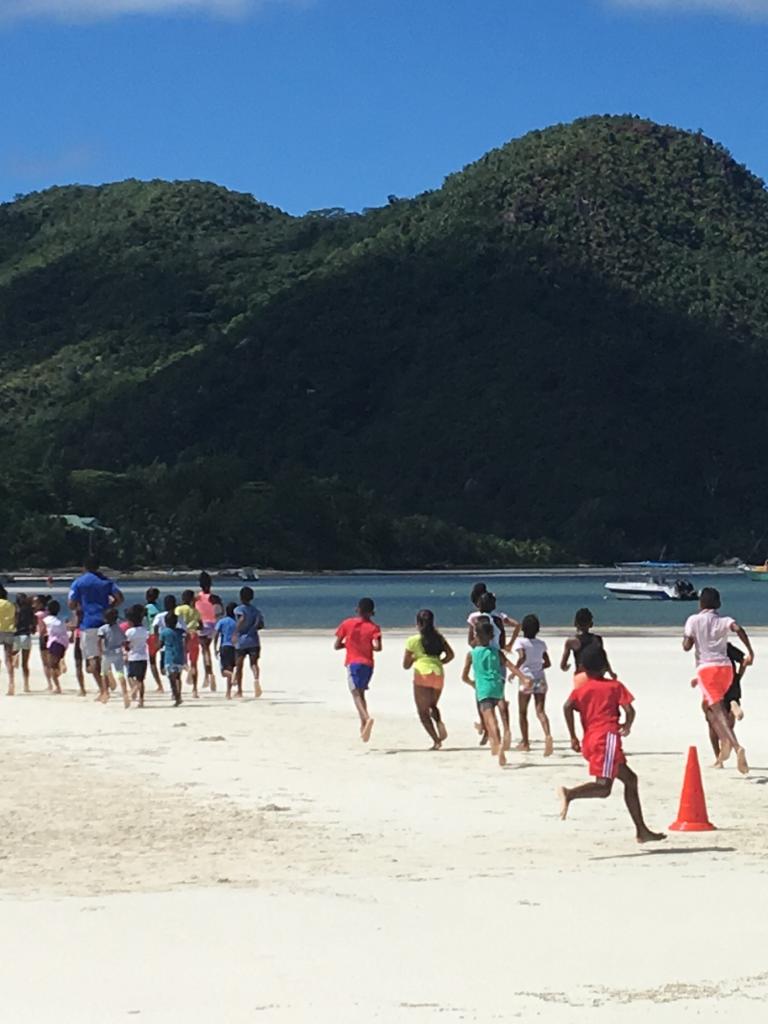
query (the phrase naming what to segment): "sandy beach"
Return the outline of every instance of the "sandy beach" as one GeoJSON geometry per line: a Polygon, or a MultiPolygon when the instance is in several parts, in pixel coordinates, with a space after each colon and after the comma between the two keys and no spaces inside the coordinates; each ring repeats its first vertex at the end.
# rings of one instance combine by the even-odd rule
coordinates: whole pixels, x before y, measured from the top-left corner
{"type": "MultiPolygon", "coordinates": [[[[134,1019],[145,1024],[338,1021],[622,1021],[763,1021],[768,990],[768,670],[764,636],[756,639],[757,663],[744,680],[746,717],[739,730],[753,769],[748,777],[713,769],[698,697],[688,686],[693,666],[676,637],[613,637],[608,642],[612,663],[636,697],[637,724],[625,747],[639,776],[647,823],[665,831],[676,814],[688,745],[698,744],[714,833],[671,835],[661,846],[638,847],[618,786],[609,800],[574,803],[568,822],[559,821],[555,785],[586,781],[585,764],[568,746],[560,708],[570,688],[565,674],[551,670],[549,704],[557,750],[545,761],[537,722],[532,719],[533,752],[513,755],[503,770],[476,744],[471,691],[459,681],[461,654],[450,668],[442,705],[450,736],[443,751],[433,754],[413,711],[409,675],[400,668],[404,634],[386,633],[369,700],[377,722],[370,745],[361,744],[340,658],[327,635],[264,635],[263,699],[228,703],[217,693],[172,709],[168,697],[150,696],[143,711],[76,697],[72,665],[61,698],[45,693],[36,653],[32,694],[0,699],[0,925],[3,1019],[36,1024],[101,1024],[134,1019]]],[[[549,636],[550,649],[559,655],[562,638],[549,636]]],[[[461,653],[464,638],[448,636],[461,653]]]]}

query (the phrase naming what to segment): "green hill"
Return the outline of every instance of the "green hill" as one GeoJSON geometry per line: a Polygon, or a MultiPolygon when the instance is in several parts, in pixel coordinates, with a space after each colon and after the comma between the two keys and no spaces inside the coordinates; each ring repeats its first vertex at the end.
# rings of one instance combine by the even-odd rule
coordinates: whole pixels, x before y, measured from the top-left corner
{"type": "Polygon", "coordinates": [[[246,196],[204,183],[125,182],[96,188],[60,187],[0,206],[0,395],[9,445],[1,455],[0,561],[51,560],[78,542],[45,517],[54,512],[94,514],[119,530],[110,554],[121,561],[229,561],[293,566],[402,565],[643,556],[659,552],[694,558],[761,550],[768,482],[756,453],[768,425],[763,381],[768,363],[768,196],[761,182],[705,137],[629,117],[595,117],[529,134],[449,177],[440,190],[358,215],[332,209],[294,218],[246,196]]]}

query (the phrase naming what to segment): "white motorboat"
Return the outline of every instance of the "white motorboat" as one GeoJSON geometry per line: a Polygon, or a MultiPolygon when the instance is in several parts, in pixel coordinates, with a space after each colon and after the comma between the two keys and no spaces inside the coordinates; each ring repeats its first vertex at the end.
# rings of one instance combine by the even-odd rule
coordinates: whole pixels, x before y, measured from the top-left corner
{"type": "Polygon", "coordinates": [[[619,568],[634,570],[640,578],[610,581],[605,584],[605,588],[616,598],[625,600],[692,601],[698,599],[698,593],[689,579],[682,577],[670,579],[668,575],[690,567],[683,563],[663,563],[641,562],[639,563],[623,563],[619,568]]]}

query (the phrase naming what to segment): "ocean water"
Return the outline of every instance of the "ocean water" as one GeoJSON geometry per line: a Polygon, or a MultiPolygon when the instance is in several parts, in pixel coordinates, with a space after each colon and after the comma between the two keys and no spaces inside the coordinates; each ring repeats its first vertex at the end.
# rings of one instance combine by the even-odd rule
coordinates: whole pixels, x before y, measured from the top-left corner
{"type": "MultiPolygon", "coordinates": [[[[469,592],[475,580],[484,579],[496,594],[498,608],[518,619],[528,613],[538,614],[544,628],[571,626],[575,610],[584,605],[592,610],[597,627],[678,627],[697,606],[693,602],[623,601],[608,595],[603,584],[617,575],[608,571],[604,573],[527,575],[444,573],[327,575],[264,579],[248,584],[255,590],[255,602],[262,611],[269,629],[333,629],[343,617],[353,614],[359,597],[372,597],[376,605],[376,620],[384,627],[410,627],[419,608],[431,608],[440,627],[452,630],[464,626],[469,609],[469,592]]],[[[758,583],[739,573],[688,574],[697,589],[713,584],[722,592],[723,611],[747,626],[768,626],[768,584],[758,583]]],[[[180,598],[181,590],[196,587],[196,579],[179,577],[172,579],[121,582],[127,605],[144,600],[145,589],[153,584],[160,589],[161,597],[170,592],[180,598]]],[[[212,588],[227,602],[235,599],[242,583],[233,580],[221,581],[212,588]]],[[[66,587],[62,584],[45,589],[66,605],[66,587]]],[[[14,585],[8,588],[11,595],[21,589],[38,593],[40,587],[14,585]]]]}

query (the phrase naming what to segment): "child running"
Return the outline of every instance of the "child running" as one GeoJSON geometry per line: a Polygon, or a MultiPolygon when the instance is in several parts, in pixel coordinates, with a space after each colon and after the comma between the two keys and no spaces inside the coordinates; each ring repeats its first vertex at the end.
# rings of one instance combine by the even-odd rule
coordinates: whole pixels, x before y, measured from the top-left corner
{"type": "Polygon", "coordinates": [[[559,787],[558,792],[561,802],[561,820],[566,819],[571,802],[578,799],[607,798],[612,790],[614,780],[618,778],[624,785],[625,804],[634,823],[638,843],[656,842],[666,838],[664,834],[652,832],[645,823],[640,802],[637,776],[627,765],[622,746],[621,738],[629,735],[636,713],[633,706],[633,696],[620,681],[605,678],[606,670],[604,653],[599,645],[591,643],[582,650],[581,659],[582,671],[574,680],[575,687],[563,707],[572,749],[583,754],[589,765],[589,770],[595,781],[572,788],[559,787]],[[583,730],[583,739],[581,744],[575,734],[574,711],[579,711],[583,730]],[[624,709],[624,721],[620,722],[620,710],[624,709]]]}
{"type": "MultiPolygon", "coordinates": [[[[218,618],[214,627],[214,651],[219,655],[221,671],[226,683],[226,698],[231,701],[236,663],[236,651],[233,638],[236,627],[235,613],[236,605],[232,601],[226,608],[226,614],[218,618]]],[[[242,682],[238,686],[238,697],[242,697],[242,682]]]]}
{"type": "Polygon", "coordinates": [[[506,765],[505,745],[502,739],[496,715],[497,708],[504,704],[505,666],[509,669],[511,675],[523,682],[526,678],[512,663],[503,652],[493,647],[494,625],[481,617],[475,626],[476,644],[467,654],[462,675],[463,681],[474,688],[476,700],[482,719],[485,730],[490,739],[492,757],[497,757],[500,767],[506,765]]]}
{"type": "Polygon", "coordinates": [[[249,659],[254,682],[254,695],[257,699],[261,697],[263,692],[260,682],[260,670],[259,666],[261,647],[259,631],[265,627],[264,619],[260,610],[251,603],[255,594],[251,587],[246,586],[239,591],[240,603],[235,609],[236,628],[233,634],[233,641],[236,647],[236,673],[235,678],[239,694],[242,694],[242,678],[245,660],[249,659]]]}
{"type": "Polygon", "coordinates": [[[213,670],[211,651],[214,638],[214,629],[217,621],[216,612],[216,605],[211,594],[212,578],[206,571],[201,571],[199,578],[200,590],[195,599],[195,606],[201,620],[199,637],[202,654],[204,670],[203,690],[209,688],[213,693],[216,689],[216,682],[213,670]]]}
{"type": "Polygon", "coordinates": [[[146,604],[144,624],[148,631],[148,655],[149,667],[156,685],[157,693],[164,693],[161,678],[157,663],[157,655],[159,648],[159,639],[153,627],[155,620],[162,612],[159,602],[159,589],[152,587],[145,591],[145,600],[146,604]]]}
{"type": "Polygon", "coordinates": [[[163,612],[163,623],[159,630],[160,647],[162,654],[164,671],[168,677],[171,688],[174,706],[178,707],[182,703],[181,692],[181,675],[186,663],[185,645],[186,635],[180,624],[174,611],[163,612]]]}
{"type": "Polygon", "coordinates": [[[733,683],[733,668],[727,652],[728,640],[731,633],[735,633],[747,650],[742,663],[745,669],[754,662],[754,653],[748,634],[734,619],[720,615],[721,599],[717,589],[705,586],[700,593],[700,611],[687,619],[684,629],[683,648],[686,652],[695,649],[697,677],[691,684],[701,689],[706,707],[705,714],[719,741],[719,751],[716,762],[716,766],[722,766],[734,750],[736,752],[738,769],[741,774],[747,774],[749,770],[745,749],[739,744],[722,702],[733,683]]]}
{"type": "Polygon", "coordinates": [[[22,674],[24,693],[30,693],[30,671],[29,664],[32,642],[32,638],[36,631],[36,621],[32,603],[26,593],[18,593],[16,600],[16,622],[14,644],[14,656],[19,659],[22,674]]]}
{"type": "Polygon", "coordinates": [[[423,609],[417,613],[416,622],[419,632],[407,640],[403,661],[403,669],[414,669],[413,681],[414,697],[418,715],[422,725],[433,742],[432,750],[439,750],[447,737],[447,731],[438,708],[438,704],[444,683],[444,666],[454,659],[455,655],[447,641],[435,628],[433,611],[423,609]]]}
{"type": "MultiPolygon", "coordinates": [[[[468,616],[468,644],[471,649],[477,645],[477,624],[484,621],[491,624],[493,632],[490,646],[500,652],[510,648],[506,639],[505,620],[514,622],[512,638],[516,639],[519,632],[519,624],[496,610],[496,595],[486,589],[477,594],[477,587],[485,587],[485,584],[476,584],[471,594],[475,599],[477,611],[468,616]]],[[[511,749],[511,733],[508,702],[503,697],[498,707],[503,727],[502,742],[505,750],[511,749]]],[[[478,706],[479,720],[475,725],[475,729],[480,735],[480,746],[485,745],[488,741],[488,733],[484,725],[483,717],[478,706]]]]}
{"type": "Polygon", "coordinates": [[[130,701],[136,700],[139,708],[144,708],[145,682],[149,657],[148,648],[149,632],[145,624],[146,610],[142,604],[135,604],[128,610],[127,617],[129,626],[125,633],[125,649],[127,653],[127,673],[130,689],[130,701]]]}
{"type": "Polygon", "coordinates": [[[5,587],[0,584],[0,645],[2,649],[9,678],[7,695],[12,697],[15,693],[15,672],[14,649],[17,609],[14,604],[8,600],[8,595],[5,587]]]}
{"type": "Polygon", "coordinates": [[[185,627],[187,634],[187,642],[186,647],[188,670],[188,680],[191,684],[194,698],[198,698],[198,663],[200,651],[200,642],[199,633],[202,626],[202,619],[195,605],[195,593],[189,589],[182,592],[182,603],[174,609],[177,619],[185,627]]]}
{"type": "Polygon", "coordinates": [[[528,706],[533,696],[536,714],[543,730],[545,739],[544,757],[552,756],[554,747],[548,717],[545,710],[546,697],[548,686],[545,672],[551,665],[546,643],[537,637],[540,630],[540,623],[538,617],[531,614],[525,616],[522,622],[522,636],[516,640],[513,650],[517,655],[517,666],[522,672],[527,682],[520,684],[518,699],[519,721],[522,739],[515,749],[519,751],[530,752],[528,720],[528,706]]]}
{"type": "Polygon", "coordinates": [[[129,707],[131,702],[126,683],[124,651],[125,636],[118,623],[118,611],[116,607],[110,607],[103,612],[104,624],[98,628],[98,655],[101,661],[103,678],[106,685],[103,695],[104,704],[109,698],[109,692],[115,690],[119,682],[121,689],[125,708],[129,707]]]}
{"type": "Polygon", "coordinates": [[[576,675],[582,671],[582,652],[595,643],[603,652],[605,671],[614,681],[617,677],[610,665],[606,654],[605,654],[602,636],[591,632],[594,621],[591,611],[587,608],[581,608],[575,614],[574,623],[576,635],[566,640],[560,665],[561,671],[569,671],[569,656],[573,653],[576,675]]]}
{"type": "Polygon", "coordinates": [[[347,669],[348,686],[361,722],[360,734],[364,743],[369,741],[375,720],[370,716],[367,705],[366,693],[369,687],[374,668],[374,652],[382,651],[382,637],[380,628],[373,620],[375,609],[373,599],[363,597],[358,603],[356,616],[342,620],[336,631],[334,649],[345,650],[345,665],[347,669]]]}
{"type": "MultiPolygon", "coordinates": [[[[727,720],[732,730],[736,727],[734,722],[743,720],[744,713],[741,707],[742,690],[741,683],[747,667],[744,663],[745,653],[735,645],[728,643],[727,648],[727,654],[732,666],[732,683],[721,703],[727,720]]],[[[722,768],[723,764],[720,760],[721,747],[719,737],[713,726],[708,719],[710,742],[716,757],[713,767],[722,768]]],[[[706,718],[708,708],[707,703],[703,701],[702,708],[706,718]]],[[[690,684],[694,687],[698,684],[698,679],[693,679],[690,684]]]]}
{"type": "Polygon", "coordinates": [[[61,694],[60,682],[61,668],[69,641],[69,633],[66,624],[59,617],[60,603],[54,599],[49,601],[46,608],[47,613],[42,620],[45,630],[47,649],[47,664],[50,682],[49,687],[57,694],[61,694]]]}

